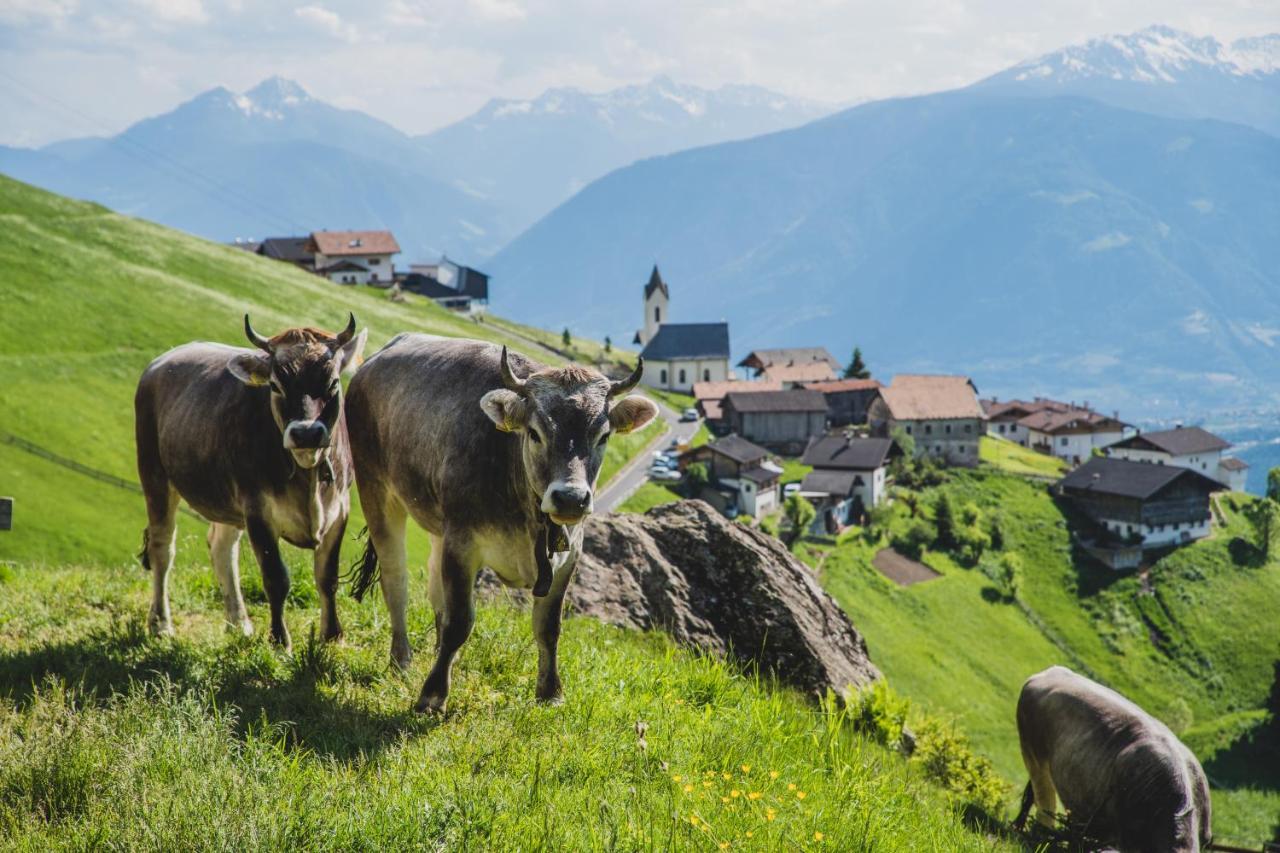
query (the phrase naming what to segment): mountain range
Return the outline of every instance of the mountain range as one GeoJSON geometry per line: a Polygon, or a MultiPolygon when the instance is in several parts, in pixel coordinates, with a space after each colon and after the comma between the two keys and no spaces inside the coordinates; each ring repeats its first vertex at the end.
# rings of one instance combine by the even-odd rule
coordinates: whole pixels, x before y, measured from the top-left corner
{"type": "Polygon", "coordinates": [[[642,157],[798,125],[829,109],[754,87],[730,86],[711,91],[662,79],[597,95],[559,88],[530,101],[492,101],[470,118],[426,136],[413,137],[365,113],[334,107],[309,95],[299,84],[275,76],[240,94],[221,87],[206,91],[165,114],[136,123],[114,137],[69,140],[34,150],[0,147],[0,172],[58,192],[97,201],[113,208],[217,240],[347,228],[391,228],[411,260],[433,259],[446,252],[474,263],[488,257],[518,233],[591,180],[642,157]]]}
{"type": "MultiPolygon", "coordinates": [[[[538,325],[569,321],[561,305],[575,305],[572,323],[584,333],[627,338],[638,321],[641,287],[651,264],[658,262],[672,289],[672,320],[730,320],[736,355],[755,347],[823,344],[843,357],[857,343],[879,371],[962,371],[974,375],[985,392],[1044,393],[1139,409],[1146,414],[1269,403],[1280,382],[1280,139],[1259,127],[1203,117],[1225,112],[1240,122],[1245,111],[1223,93],[1278,85],[1274,62],[1246,71],[1237,59],[1195,69],[1194,92],[1181,92],[1172,61],[1158,83],[1143,78],[1155,66],[1135,45],[1167,43],[1171,30],[1156,28],[1126,38],[1132,64],[1122,72],[1114,39],[1063,51],[962,90],[861,105],[797,129],[642,161],[595,182],[510,244],[490,264],[496,281],[504,282],[501,310],[538,325]],[[1120,105],[1123,81],[1148,88],[1147,112],[1120,105]],[[1104,101],[1092,88],[1101,77],[1118,83],[1104,101]],[[1023,74],[1038,67],[1071,69],[1071,74],[1023,74]]],[[[1272,36],[1250,43],[1275,46],[1272,36]]]]}

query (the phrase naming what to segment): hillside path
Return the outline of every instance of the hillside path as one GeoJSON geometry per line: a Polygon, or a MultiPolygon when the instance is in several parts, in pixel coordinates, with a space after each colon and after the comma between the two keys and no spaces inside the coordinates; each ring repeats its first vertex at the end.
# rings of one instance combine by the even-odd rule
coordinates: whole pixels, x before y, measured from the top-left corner
{"type": "Polygon", "coordinates": [[[701,421],[681,422],[679,414],[662,402],[655,400],[659,409],[659,416],[666,422],[667,428],[633,457],[601,491],[596,502],[596,510],[602,512],[613,511],[648,480],[647,470],[654,451],[670,442],[673,437],[682,442],[688,442],[700,426],[701,421]]]}

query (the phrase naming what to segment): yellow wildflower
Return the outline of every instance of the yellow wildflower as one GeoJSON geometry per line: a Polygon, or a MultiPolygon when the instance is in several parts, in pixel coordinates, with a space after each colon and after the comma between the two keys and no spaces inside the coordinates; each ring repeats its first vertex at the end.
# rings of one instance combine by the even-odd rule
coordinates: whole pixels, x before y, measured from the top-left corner
{"type": "Polygon", "coordinates": [[[776,812],[771,809],[766,813],[766,821],[774,821],[776,817],[776,812]]]}
{"type": "Polygon", "coordinates": [[[802,800],[806,797],[806,792],[801,790],[796,792],[797,799],[802,800]]]}
{"type": "Polygon", "coordinates": [[[686,784],[683,788],[684,792],[688,793],[694,790],[694,786],[690,784],[686,784]]]}
{"type": "Polygon", "coordinates": [[[683,777],[679,774],[673,774],[671,778],[672,778],[672,780],[676,782],[680,782],[682,778],[683,777]]]}
{"type": "Polygon", "coordinates": [[[824,839],[824,834],[820,831],[814,831],[814,840],[820,842],[824,839]]]}
{"type": "Polygon", "coordinates": [[[758,791],[753,791],[748,794],[748,798],[751,800],[757,800],[762,797],[762,793],[758,791]]]}
{"type": "Polygon", "coordinates": [[[750,838],[752,838],[754,834],[753,831],[748,830],[745,834],[745,837],[750,838]]]}
{"type": "Polygon", "coordinates": [[[779,771],[772,770],[768,773],[771,780],[775,780],[780,776],[779,771]]]}
{"type": "Polygon", "coordinates": [[[796,790],[797,786],[795,783],[788,783],[787,788],[788,791],[792,791],[796,790]]]}
{"type": "Polygon", "coordinates": [[[722,778],[727,781],[731,779],[732,778],[730,773],[726,771],[722,773],[722,778]]]}
{"type": "Polygon", "coordinates": [[[725,841],[720,843],[719,848],[722,849],[726,849],[730,846],[728,841],[725,841]]]}
{"type": "Polygon", "coordinates": [[[689,817],[689,821],[693,826],[697,826],[699,822],[697,815],[691,814],[689,817]]]}
{"type": "Polygon", "coordinates": [[[730,796],[734,798],[738,798],[741,794],[741,791],[737,789],[732,789],[730,796]]]}
{"type": "Polygon", "coordinates": [[[749,773],[751,768],[748,764],[741,765],[741,769],[743,773],[749,773]]]}
{"type": "Polygon", "coordinates": [[[702,784],[704,788],[708,788],[712,787],[713,782],[704,780],[702,784]]]}
{"type": "Polygon", "coordinates": [[[722,796],[721,799],[722,803],[726,803],[730,802],[730,798],[726,796],[722,796]]]}

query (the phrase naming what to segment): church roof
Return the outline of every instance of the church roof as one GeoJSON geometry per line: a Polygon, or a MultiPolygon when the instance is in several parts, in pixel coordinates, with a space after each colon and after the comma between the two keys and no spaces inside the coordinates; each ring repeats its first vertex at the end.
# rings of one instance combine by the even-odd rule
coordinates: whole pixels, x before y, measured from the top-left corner
{"type": "Polygon", "coordinates": [[[669,288],[662,278],[655,263],[650,278],[644,289],[644,296],[647,301],[655,290],[661,290],[664,296],[670,299],[669,288]]]}

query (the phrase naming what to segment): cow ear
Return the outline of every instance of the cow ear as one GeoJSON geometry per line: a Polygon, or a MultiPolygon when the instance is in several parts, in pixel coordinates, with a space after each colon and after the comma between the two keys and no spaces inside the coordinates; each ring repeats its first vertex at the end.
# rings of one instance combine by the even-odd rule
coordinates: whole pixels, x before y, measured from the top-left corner
{"type": "Polygon", "coordinates": [[[235,377],[245,384],[251,386],[260,386],[268,383],[271,369],[269,357],[262,353],[248,352],[243,352],[235,355],[228,361],[227,368],[235,377]]]}
{"type": "Polygon", "coordinates": [[[367,338],[367,328],[361,330],[353,339],[339,349],[338,354],[340,361],[340,372],[352,372],[360,366],[363,360],[363,351],[367,338]]]}
{"type": "Polygon", "coordinates": [[[505,389],[496,389],[485,394],[480,401],[480,406],[500,431],[513,432],[524,429],[527,418],[527,403],[518,393],[505,389]]]}
{"type": "Polygon", "coordinates": [[[655,403],[646,397],[638,395],[632,395],[624,398],[613,406],[609,413],[609,420],[613,431],[623,435],[644,427],[658,414],[658,409],[655,403]]]}

